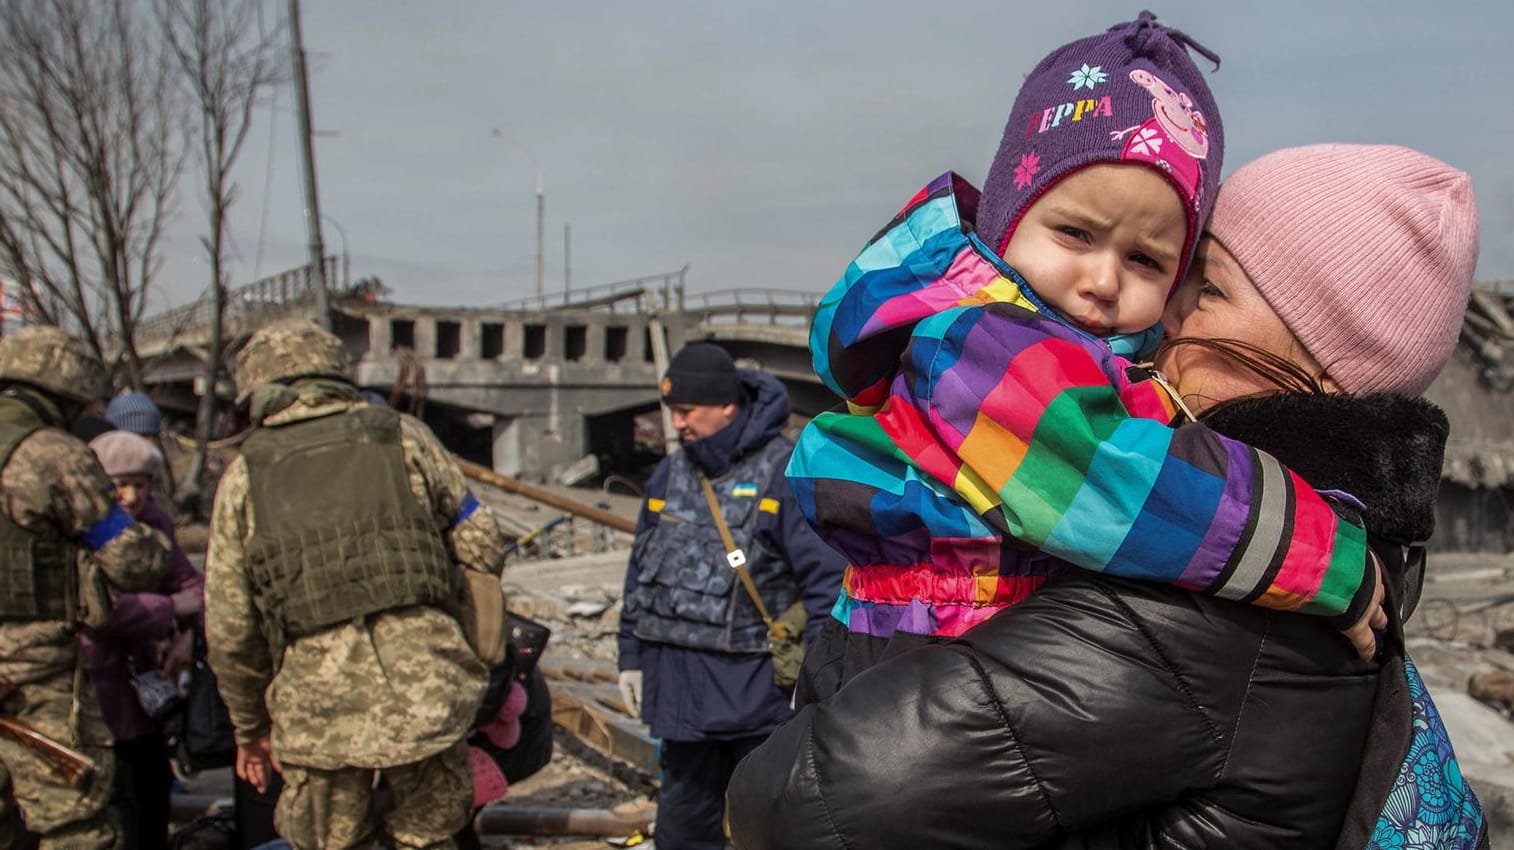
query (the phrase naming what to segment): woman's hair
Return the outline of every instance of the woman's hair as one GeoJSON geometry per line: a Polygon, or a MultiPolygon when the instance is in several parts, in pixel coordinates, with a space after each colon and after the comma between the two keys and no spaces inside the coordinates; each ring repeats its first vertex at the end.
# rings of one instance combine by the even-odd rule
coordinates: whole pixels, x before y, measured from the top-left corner
{"type": "MultiPolygon", "coordinates": [[[[1278,354],[1240,340],[1220,338],[1178,337],[1164,340],[1158,350],[1158,357],[1162,351],[1183,346],[1197,347],[1224,358],[1256,375],[1276,387],[1278,392],[1293,394],[1320,395],[1330,392],[1324,383],[1325,375],[1312,373],[1300,365],[1278,354]]],[[[1266,390],[1218,401],[1208,411],[1230,402],[1271,394],[1266,390]]]]}

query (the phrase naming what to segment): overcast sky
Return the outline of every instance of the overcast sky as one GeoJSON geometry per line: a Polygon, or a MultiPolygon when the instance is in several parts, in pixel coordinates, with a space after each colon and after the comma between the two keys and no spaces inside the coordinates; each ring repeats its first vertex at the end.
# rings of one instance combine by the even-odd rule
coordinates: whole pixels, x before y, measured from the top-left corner
{"type": "MultiPolygon", "coordinates": [[[[959,0],[951,3],[803,0],[600,0],[303,0],[303,27],[310,77],[320,199],[328,252],[350,251],[353,276],[378,275],[402,303],[485,304],[530,296],[534,289],[536,175],[545,180],[545,289],[554,293],[564,286],[564,224],[571,225],[571,280],[575,288],[688,267],[691,292],[748,287],[824,291],[862,245],[922,185],[946,169],[982,181],[1022,76],[1051,48],[1136,16],[1140,3],[959,0]]],[[[1222,68],[1209,76],[1226,128],[1225,173],[1275,148],[1324,141],[1402,143],[1441,158],[1472,174],[1483,226],[1479,278],[1514,280],[1514,100],[1508,73],[1514,46],[1514,2],[1277,0],[1153,2],[1152,12],[1222,56],[1222,68]]],[[[244,194],[232,213],[240,283],[304,263],[306,241],[292,93],[286,89],[262,109],[236,175],[244,194]]],[[[155,307],[194,298],[205,286],[203,261],[196,257],[200,205],[183,200],[155,307]]]]}

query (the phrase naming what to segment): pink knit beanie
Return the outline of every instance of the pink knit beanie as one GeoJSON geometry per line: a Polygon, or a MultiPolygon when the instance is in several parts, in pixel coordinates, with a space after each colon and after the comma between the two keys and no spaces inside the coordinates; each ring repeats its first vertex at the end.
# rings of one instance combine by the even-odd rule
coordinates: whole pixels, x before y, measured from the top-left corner
{"type": "Polygon", "coordinates": [[[150,440],[138,434],[127,431],[117,430],[107,432],[96,437],[88,444],[97,456],[102,467],[108,476],[145,475],[155,477],[162,468],[163,458],[150,440]]]}
{"type": "Polygon", "coordinates": [[[1282,320],[1344,390],[1351,393],[1390,392],[1417,396],[1427,388],[1453,353],[1469,297],[1478,251],[1478,219],[1468,175],[1418,151],[1398,146],[1323,144],[1278,150],[1243,166],[1221,184],[1208,232],[1231,252],[1282,320]]]}

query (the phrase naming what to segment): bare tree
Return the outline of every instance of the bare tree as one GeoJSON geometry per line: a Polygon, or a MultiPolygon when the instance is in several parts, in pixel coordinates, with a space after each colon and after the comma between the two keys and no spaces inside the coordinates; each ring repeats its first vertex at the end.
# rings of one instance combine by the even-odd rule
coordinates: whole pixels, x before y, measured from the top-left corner
{"type": "Polygon", "coordinates": [[[158,248],[183,158],[173,68],[151,24],[134,0],[0,0],[0,163],[0,271],[16,280],[25,307],[45,321],[74,327],[106,362],[125,372],[125,382],[140,388],[143,372],[136,345],[136,331],[159,260],[158,248]]]}
{"type": "Polygon", "coordinates": [[[200,242],[209,260],[211,301],[209,339],[204,353],[203,392],[198,405],[194,456],[183,486],[186,497],[197,497],[203,490],[207,453],[216,412],[216,386],[226,352],[225,315],[229,285],[227,224],[229,212],[240,192],[230,176],[252,123],[252,113],[260,95],[285,79],[275,59],[279,34],[263,25],[260,0],[156,0],[155,10],[163,32],[200,119],[194,135],[203,182],[201,188],[209,222],[200,242]]]}

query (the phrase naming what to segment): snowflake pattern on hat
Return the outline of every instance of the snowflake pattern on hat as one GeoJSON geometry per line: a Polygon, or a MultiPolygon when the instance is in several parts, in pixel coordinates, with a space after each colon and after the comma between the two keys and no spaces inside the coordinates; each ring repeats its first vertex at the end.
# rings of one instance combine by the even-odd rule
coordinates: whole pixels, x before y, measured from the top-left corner
{"type": "Polygon", "coordinates": [[[1072,72],[1067,83],[1072,85],[1074,90],[1085,88],[1092,90],[1096,84],[1104,82],[1108,79],[1108,75],[1102,71],[1102,66],[1090,66],[1084,62],[1081,68],[1072,72]]]}
{"type": "Polygon", "coordinates": [[[1014,181],[1016,187],[1022,189],[1030,185],[1033,181],[1034,176],[1039,170],[1039,156],[1032,151],[1022,155],[1019,163],[1014,170],[1014,181]]]}

